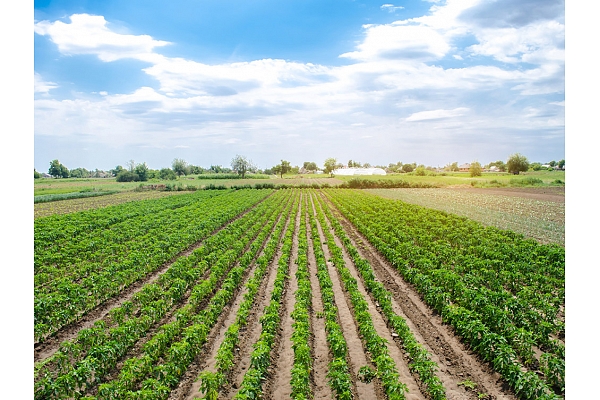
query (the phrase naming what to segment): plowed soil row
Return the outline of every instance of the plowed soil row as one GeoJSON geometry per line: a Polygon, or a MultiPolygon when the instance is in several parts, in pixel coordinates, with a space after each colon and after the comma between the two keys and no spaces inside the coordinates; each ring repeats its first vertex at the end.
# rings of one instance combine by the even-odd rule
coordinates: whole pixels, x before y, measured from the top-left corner
{"type": "Polygon", "coordinates": [[[449,399],[477,399],[480,392],[483,398],[492,399],[516,399],[499,374],[464,345],[448,325],[444,325],[440,316],[431,310],[421,298],[417,291],[403,279],[390,263],[360,234],[356,228],[337,211],[332,203],[327,201],[328,206],[334,211],[334,215],[343,226],[354,247],[358,249],[360,255],[369,261],[378,279],[392,295],[392,300],[395,312],[406,320],[416,338],[429,352],[440,368],[438,375],[442,381],[449,399]],[[468,380],[475,383],[476,388],[471,390],[460,384],[468,380]]]}
{"type": "MultiPolygon", "coordinates": [[[[82,315],[79,320],[65,326],[49,337],[42,342],[34,343],[34,362],[39,362],[51,356],[57,351],[61,343],[74,339],[80,330],[92,327],[96,322],[107,318],[110,310],[120,306],[125,302],[129,300],[146,285],[154,282],[171,267],[176,260],[182,257],[189,256],[193,251],[202,246],[204,239],[197,242],[176,256],[171,260],[153,272],[124,289],[116,296],[102,303],[92,310],[82,315]]],[[[269,197],[268,196],[263,199],[234,218],[212,232],[207,238],[213,236],[245,215],[269,197]]]]}

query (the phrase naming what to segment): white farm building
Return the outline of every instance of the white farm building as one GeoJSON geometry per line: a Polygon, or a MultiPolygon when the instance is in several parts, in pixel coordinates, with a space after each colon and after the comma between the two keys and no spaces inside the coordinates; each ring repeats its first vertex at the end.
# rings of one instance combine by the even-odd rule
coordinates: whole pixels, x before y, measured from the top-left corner
{"type": "Polygon", "coordinates": [[[346,176],[361,175],[386,175],[386,171],[381,168],[340,168],[342,169],[337,169],[333,171],[334,175],[346,176]]]}

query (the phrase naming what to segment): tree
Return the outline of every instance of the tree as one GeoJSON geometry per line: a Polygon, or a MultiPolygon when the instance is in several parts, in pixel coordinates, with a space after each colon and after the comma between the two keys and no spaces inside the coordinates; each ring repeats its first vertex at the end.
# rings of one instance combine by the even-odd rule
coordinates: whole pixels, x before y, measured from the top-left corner
{"type": "Polygon", "coordinates": [[[550,161],[548,164],[551,168],[552,167],[556,166],[556,164],[557,164],[555,160],[550,161]]]}
{"type": "Polygon", "coordinates": [[[139,164],[135,167],[134,172],[139,176],[139,180],[142,181],[148,181],[149,169],[144,161],[143,163],[139,164]]]}
{"type": "Polygon", "coordinates": [[[60,163],[58,159],[57,159],[50,161],[50,167],[48,171],[48,173],[52,176],[56,178],[68,178],[69,176],[69,171],[64,165],[60,163]]]}
{"type": "Polygon", "coordinates": [[[132,159],[127,162],[128,170],[131,172],[133,172],[136,165],[134,160],[132,159]]]}
{"type": "Polygon", "coordinates": [[[318,168],[315,162],[304,162],[303,167],[305,170],[309,171],[313,171],[313,172],[317,170],[318,168]]]}
{"type": "Polygon", "coordinates": [[[177,175],[179,177],[182,175],[186,175],[188,171],[186,160],[175,158],[172,163],[172,169],[177,175]]]}
{"type": "Polygon", "coordinates": [[[557,165],[558,165],[559,169],[562,169],[560,170],[564,169],[565,164],[565,160],[563,159],[559,161],[557,165]]]}
{"type": "Polygon", "coordinates": [[[521,172],[526,172],[529,168],[529,163],[527,158],[519,153],[515,153],[510,156],[506,164],[508,172],[517,175],[521,172]]]}
{"type": "Polygon", "coordinates": [[[123,170],[117,175],[116,180],[118,182],[128,182],[139,181],[140,177],[134,172],[132,172],[127,170],[123,170]]]}
{"type": "Polygon", "coordinates": [[[415,170],[415,175],[420,176],[425,176],[426,174],[425,170],[426,171],[424,166],[418,166],[415,170]]]}
{"type": "Polygon", "coordinates": [[[245,156],[237,155],[232,159],[231,164],[232,170],[240,175],[241,175],[242,179],[245,178],[245,174],[249,171],[253,171],[256,167],[253,164],[251,160],[248,160],[245,156]]]}
{"type": "Polygon", "coordinates": [[[495,166],[497,167],[499,171],[504,172],[506,171],[506,165],[503,161],[499,160],[498,161],[492,162],[487,165],[487,168],[492,168],[490,167],[495,166]]]}
{"type": "Polygon", "coordinates": [[[34,179],[38,179],[41,178],[41,174],[35,170],[35,167],[34,170],[34,179]]]}
{"type": "Polygon", "coordinates": [[[281,160],[280,168],[279,172],[282,179],[283,174],[290,172],[291,168],[290,162],[285,160],[281,160]]]}
{"type": "Polygon", "coordinates": [[[86,178],[90,177],[91,174],[90,173],[87,169],[83,168],[76,168],[70,171],[70,177],[77,178],[86,178]]]}
{"type": "Polygon", "coordinates": [[[334,158],[327,158],[324,163],[324,169],[323,169],[325,173],[329,173],[333,178],[333,172],[336,168],[336,166],[337,160],[334,158]]]}
{"type": "Polygon", "coordinates": [[[174,171],[169,168],[163,168],[159,171],[158,175],[160,179],[165,180],[173,180],[177,179],[177,177],[174,171]]]}
{"type": "Polygon", "coordinates": [[[470,166],[469,171],[471,177],[480,176],[482,175],[482,168],[481,164],[477,161],[473,161],[470,166]]]}
{"type": "Polygon", "coordinates": [[[414,167],[413,164],[406,164],[402,165],[402,171],[407,172],[405,173],[411,172],[415,169],[415,165],[414,167]]]}
{"type": "Polygon", "coordinates": [[[124,169],[121,165],[117,165],[114,169],[109,170],[109,171],[113,176],[117,176],[120,172],[124,170],[124,169]]]}

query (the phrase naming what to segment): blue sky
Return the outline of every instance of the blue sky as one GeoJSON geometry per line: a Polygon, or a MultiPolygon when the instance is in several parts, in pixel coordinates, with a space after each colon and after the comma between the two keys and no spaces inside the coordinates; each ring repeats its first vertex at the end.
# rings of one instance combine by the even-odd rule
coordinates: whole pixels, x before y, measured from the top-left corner
{"type": "Polygon", "coordinates": [[[439,166],[454,162],[506,160],[511,153],[519,152],[536,162],[565,159],[565,1],[547,0],[416,0],[391,3],[367,1],[205,1],[34,1],[34,168],[46,172],[50,160],[57,158],[69,168],[110,169],[131,159],[157,169],[169,166],[174,158],[182,158],[195,166],[228,165],[236,154],[245,155],[261,168],[271,167],[284,158],[296,166],[311,160],[321,166],[326,157],[385,165],[399,161],[439,166]]]}

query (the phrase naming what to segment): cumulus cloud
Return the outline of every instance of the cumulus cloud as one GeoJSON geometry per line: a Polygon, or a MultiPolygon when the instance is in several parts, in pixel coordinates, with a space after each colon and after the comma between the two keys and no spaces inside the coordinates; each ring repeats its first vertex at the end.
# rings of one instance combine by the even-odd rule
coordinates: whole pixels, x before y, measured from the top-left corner
{"type": "Polygon", "coordinates": [[[46,94],[51,90],[59,87],[57,84],[53,82],[45,81],[43,79],[39,73],[34,73],[34,92],[37,93],[46,93],[46,94]]]}
{"type": "MultiPolygon", "coordinates": [[[[340,134],[345,136],[343,147],[366,136],[417,144],[430,135],[463,135],[492,130],[521,133],[529,129],[551,129],[555,136],[564,130],[564,109],[555,98],[544,95],[564,93],[564,23],[558,18],[530,18],[508,15],[504,24],[482,24],[484,13],[480,0],[448,0],[443,4],[433,4],[426,16],[379,25],[364,25],[364,36],[351,50],[339,56],[349,61],[343,66],[330,66],[274,59],[251,60],[243,62],[212,64],[158,54],[157,49],[169,43],[145,35],[117,34],[103,16],[71,15],[71,23],[42,21],[35,24],[35,33],[48,36],[62,54],[94,54],[103,62],[127,58],[148,61],[143,73],[156,79],[157,88],[141,87],[129,93],[98,92],[103,96],[62,100],[36,99],[36,135],[74,135],[80,132],[95,132],[95,140],[108,143],[116,139],[128,143],[147,143],[157,147],[174,148],[182,142],[195,146],[196,142],[242,146],[268,146],[284,135],[294,136],[295,147],[339,143],[340,134]],[[443,62],[449,59],[461,60],[462,68],[448,68],[443,62]],[[469,46],[459,45],[467,37],[469,46]]],[[[36,75],[36,91],[46,93],[56,86],[36,75]]],[[[392,145],[373,152],[393,151],[392,145]]],[[[380,9],[390,11],[392,4],[384,4],[380,9]]]]}
{"type": "Polygon", "coordinates": [[[410,116],[405,119],[408,122],[412,122],[428,120],[433,120],[449,118],[457,117],[462,116],[470,109],[461,107],[450,110],[441,109],[428,111],[424,111],[411,114],[410,116]]]}
{"type": "Polygon", "coordinates": [[[155,47],[165,46],[170,42],[155,40],[148,35],[136,35],[120,34],[110,30],[104,17],[85,14],[75,14],[69,17],[70,23],[58,22],[41,21],[34,24],[34,32],[40,35],[49,35],[61,53],[70,55],[85,54],[97,55],[100,60],[109,62],[124,58],[133,58],[148,61],[154,60],[153,51],[155,47]]]}

